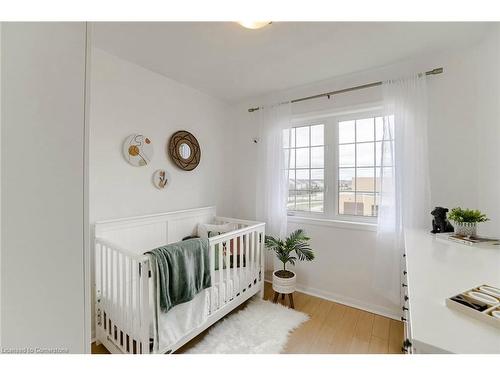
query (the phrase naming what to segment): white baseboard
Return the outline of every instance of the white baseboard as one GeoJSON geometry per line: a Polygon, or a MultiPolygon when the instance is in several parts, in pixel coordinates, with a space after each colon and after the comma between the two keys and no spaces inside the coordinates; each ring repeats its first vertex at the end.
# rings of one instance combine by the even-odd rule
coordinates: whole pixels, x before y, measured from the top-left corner
{"type": "MultiPolygon", "coordinates": [[[[376,305],[367,303],[359,300],[344,296],[321,290],[314,288],[307,287],[301,284],[297,284],[297,291],[309,295],[355,308],[396,320],[400,321],[401,317],[398,311],[394,311],[381,306],[376,305]]],[[[272,280],[265,278],[265,281],[272,284],[272,280]]]]}

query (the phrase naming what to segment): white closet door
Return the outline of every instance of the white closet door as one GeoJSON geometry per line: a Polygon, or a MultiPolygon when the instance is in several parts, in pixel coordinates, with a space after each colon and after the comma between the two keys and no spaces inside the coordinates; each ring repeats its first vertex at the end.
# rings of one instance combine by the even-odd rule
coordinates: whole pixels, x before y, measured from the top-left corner
{"type": "Polygon", "coordinates": [[[84,128],[85,60],[85,23],[2,23],[1,67],[1,227],[1,345],[4,350],[15,348],[68,350],[71,354],[85,352],[84,325],[84,158],[85,135],[84,128]]]}

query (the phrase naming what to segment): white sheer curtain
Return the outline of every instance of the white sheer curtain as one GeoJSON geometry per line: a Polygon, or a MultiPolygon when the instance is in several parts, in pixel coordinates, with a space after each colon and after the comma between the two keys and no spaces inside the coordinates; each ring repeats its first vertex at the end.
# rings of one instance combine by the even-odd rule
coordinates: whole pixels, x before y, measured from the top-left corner
{"type": "Polygon", "coordinates": [[[384,105],[384,131],[382,149],[382,165],[380,169],[381,187],[378,216],[378,229],[376,263],[376,284],[395,304],[400,302],[400,267],[401,257],[404,247],[404,229],[428,228],[430,205],[430,192],[427,135],[427,90],[425,74],[419,74],[408,78],[384,82],[382,86],[384,105]]]}
{"type": "MultiPolygon", "coordinates": [[[[266,223],[266,234],[282,237],[286,235],[287,229],[287,210],[288,188],[288,179],[286,168],[288,166],[289,158],[283,147],[283,130],[290,128],[291,108],[291,103],[280,104],[267,106],[259,110],[259,134],[257,186],[257,213],[257,219],[266,223]]],[[[272,268],[272,257],[268,257],[266,261],[266,269],[272,268]]]]}

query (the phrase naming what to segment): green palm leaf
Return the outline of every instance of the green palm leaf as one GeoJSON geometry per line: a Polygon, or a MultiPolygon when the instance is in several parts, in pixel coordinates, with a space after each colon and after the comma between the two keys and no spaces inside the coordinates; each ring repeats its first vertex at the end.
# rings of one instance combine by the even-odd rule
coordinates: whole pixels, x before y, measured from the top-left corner
{"type": "Polygon", "coordinates": [[[268,249],[274,251],[282,264],[283,262],[283,270],[286,270],[286,264],[289,263],[295,265],[296,261],[311,261],[315,258],[314,253],[309,244],[310,237],[308,237],[303,229],[298,229],[294,231],[284,240],[270,236],[265,236],[265,244],[268,249]],[[295,256],[291,254],[295,252],[295,256]]]}

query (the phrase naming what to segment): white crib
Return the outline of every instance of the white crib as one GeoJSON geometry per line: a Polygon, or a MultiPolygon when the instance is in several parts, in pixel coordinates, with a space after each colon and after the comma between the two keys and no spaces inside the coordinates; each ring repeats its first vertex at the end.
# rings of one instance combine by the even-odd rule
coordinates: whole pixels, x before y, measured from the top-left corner
{"type": "Polygon", "coordinates": [[[215,206],[167,213],[99,222],[95,224],[95,302],[96,343],[104,345],[112,353],[144,354],[149,353],[172,353],[246,300],[258,293],[263,297],[264,277],[264,245],[265,223],[217,217],[215,206]],[[233,223],[236,229],[209,239],[210,263],[212,286],[208,291],[211,301],[217,298],[216,303],[212,303],[207,318],[198,326],[186,333],[179,339],[165,347],[161,347],[158,338],[158,317],[159,312],[153,290],[154,270],[151,269],[149,258],[143,253],[154,248],[179,241],[186,236],[195,234],[198,223],[233,223]],[[230,264],[230,251],[215,251],[228,246],[238,250],[232,254],[239,258],[239,266],[222,268],[215,271],[215,255],[219,255],[218,264],[230,264]],[[232,287],[228,296],[230,280],[232,287]],[[221,289],[225,285],[224,293],[221,289]]]}

